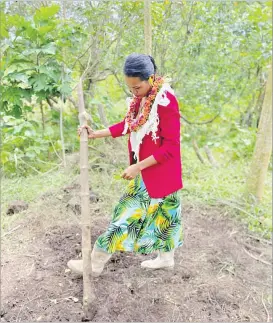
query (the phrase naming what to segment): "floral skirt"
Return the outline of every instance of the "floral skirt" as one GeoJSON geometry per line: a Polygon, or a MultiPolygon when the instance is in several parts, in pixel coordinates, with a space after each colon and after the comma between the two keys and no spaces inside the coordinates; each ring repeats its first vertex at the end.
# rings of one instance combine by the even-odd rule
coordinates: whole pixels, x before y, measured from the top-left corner
{"type": "Polygon", "coordinates": [[[136,178],[130,181],[125,192],[114,209],[111,222],[106,232],[99,236],[96,242],[96,246],[110,253],[118,251],[127,251],[145,254],[151,253],[157,250],[166,252],[183,245],[183,234],[181,208],[181,201],[180,192],[178,191],[162,198],[150,198],[141,176],[139,174],[136,178]]]}

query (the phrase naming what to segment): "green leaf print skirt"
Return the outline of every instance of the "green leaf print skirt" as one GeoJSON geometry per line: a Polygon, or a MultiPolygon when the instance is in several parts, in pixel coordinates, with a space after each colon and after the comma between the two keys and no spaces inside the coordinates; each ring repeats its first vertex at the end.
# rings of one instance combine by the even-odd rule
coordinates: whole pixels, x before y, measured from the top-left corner
{"type": "Polygon", "coordinates": [[[109,253],[113,253],[117,251],[127,251],[145,254],[151,253],[157,250],[167,252],[182,245],[183,243],[183,231],[181,209],[181,201],[180,192],[178,191],[162,198],[150,198],[141,176],[139,174],[136,178],[130,181],[126,190],[116,206],[115,206],[111,222],[106,232],[99,236],[96,242],[96,247],[103,249],[109,253]]]}

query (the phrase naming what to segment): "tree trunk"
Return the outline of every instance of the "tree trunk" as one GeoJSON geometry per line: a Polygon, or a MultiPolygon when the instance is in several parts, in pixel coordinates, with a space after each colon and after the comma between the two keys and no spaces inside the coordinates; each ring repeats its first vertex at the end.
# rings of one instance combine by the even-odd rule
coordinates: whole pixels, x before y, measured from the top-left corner
{"type": "Polygon", "coordinates": [[[43,107],[42,100],[40,103],[40,108],[42,120],[42,128],[43,130],[42,135],[44,138],[45,126],[45,119],[43,107]]]}
{"type": "Polygon", "coordinates": [[[63,132],[63,112],[64,100],[62,96],[62,102],[60,108],[60,136],[62,148],[62,154],[63,166],[66,167],[66,161],[65,150],[65,146],[63,132]]]}
{"type": "Polygon", "coordinates": [[[195,139],[193,139],[192,142],[194,150],[197,156],[200,161],[200,162],[204,164],[205,162],[200,152],[200,150],[195,139]]]}
{"type": "Polygon", "coordinates": [[[102,104],[98,104],[98,112],[100,119],[100,120],[104,127],[108,127],[109,125],[109,123],[106,116],[103,105],[102,104]]]}
{"type": "Polygon", "coordinates": [[[205,151],[208,159],[212,166],[216,168],[220,167],[219,166],[214,157],[215,156],[213,156],[211,151],[207,145],[205,145],[204,148],[205,151]]]}
{"type": "Polygon", "coordinates": [[[262,109],[265,96],[265,91],[266,93],[265,86],[263,86],[260,92],[259,96],[257,100],[256,108],[257,114],[256,124],[254,126],[258,128],[260,120],[261,115],[261,111],[262,109]]]}
{"type": "Polygon", "coordinates": [[[150,0],[144,0],[144,29],[145,47],[145,53],[148,55],[152,55],[152,31],[151,12],[151,4],[150,0]]]}
{"type": "Polygon", "coordinates": [[[252,162],[250,169],[249,177],[247,178],[247,182],[246,189],[247,193],[255,196],[258,200],[262,199],[264,188],[264,184],[266,177],[271,154],[272,150],[272,66],[270,67],[269,73],[265,91],[264,101],[263,102],[259,125],[257,134],[257,138],[254,151],[252,162]]]}
{"type": "MultiPolygon", "coordinates": [[[[91,218],[89,212],[90,209],[89,204],[89,193],[88,170],[88,138],[87,131],[88,130],[84,129],[81,134],[80,139],[80,172],[81,194],[81,202],[82,224],[82,245],[83,267],[83,301],[84,321],[91,321],[95,315],[96,309],[94,287],[92,279],[91,262],[91,218]]],[[[84,100],[82,84],[82,80],[81,77],[78,86],[79,114],[79,120],[81,126],[87,124],[87,114],[85,110],[84,104],[84,100]]]]}
{"type": "MultiPolygon", "coordinates": [[[[64,97],[63,93],[61,98],[60,113],[60,135],[62,150],[63,166],[66,167],[66,160],[65,149],[65,145],[63,131],[63,113],[64,101],[64,97]]],[[[62,65],[62,80],[63,82],[63,77],[65,72],[64,69],[64,62],[62,65]]],[[[63,1],[63,11],[65,6],[63,1]]],[[[65,16],[62,17],[65,19],[65,16]]],[[[64,10],[63,13],[64,15],[64,10]]],[[[63,56],[65,56],[64,54],[63,56]]]]}

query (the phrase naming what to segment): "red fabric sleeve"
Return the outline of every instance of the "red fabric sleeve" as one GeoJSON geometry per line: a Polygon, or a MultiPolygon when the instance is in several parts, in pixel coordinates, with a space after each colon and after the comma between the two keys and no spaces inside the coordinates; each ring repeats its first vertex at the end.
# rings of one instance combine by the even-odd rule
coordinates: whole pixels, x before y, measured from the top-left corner
{"type": "MultiPolygon", "coordinates": [[[[124,129],[125,124],[125,120],[122,121],[109,127],[109,131],[110,131],[112,137],[115,138],[122,136],[123,136],[122,133],[124,129]]],[[[130,133],[129,132],[129,129],[128,129],[126,134],[130,133]]]]}
{"type": "Polygon", "coordinates": [[[160,131],[160,136],[162,140],[162,145],[158,149],[158,150],[153,153],[153,157],[155,158],[158,163],[163,163],[180,154],[180,114],[177,100],[173,95],[168,93],[167,97],[169,98],[170,102],[167,106],[158,106],[158,112],[160,120],[159,125],[160,131]]]}

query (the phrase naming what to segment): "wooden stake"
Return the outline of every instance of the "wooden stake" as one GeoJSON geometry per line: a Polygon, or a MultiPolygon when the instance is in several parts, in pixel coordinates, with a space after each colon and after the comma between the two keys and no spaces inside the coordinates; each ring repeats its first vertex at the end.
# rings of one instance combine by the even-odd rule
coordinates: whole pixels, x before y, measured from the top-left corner
{"type": "MultiPolygon", "coordinates": [[[[96,305],[95,301],[96,299],[94,291],[94,287],[92,278],[91,261],[91,223],[89,199],[88,167],[88,137],[87,130],[85,129],[81,132],[80,141],[80,173],[81,195],[81,203],[82,225],[82,246],[83,268],[83,308],[84,314],[83,321],[91,321],[95,315],[96,311],[96,305]]],[[[80,78],[78,86],[79,115],[80,126],[87,124],[88,116],[85,109],[84,104],[84,100],[82,84],[82,78],[80,78]]]]}

